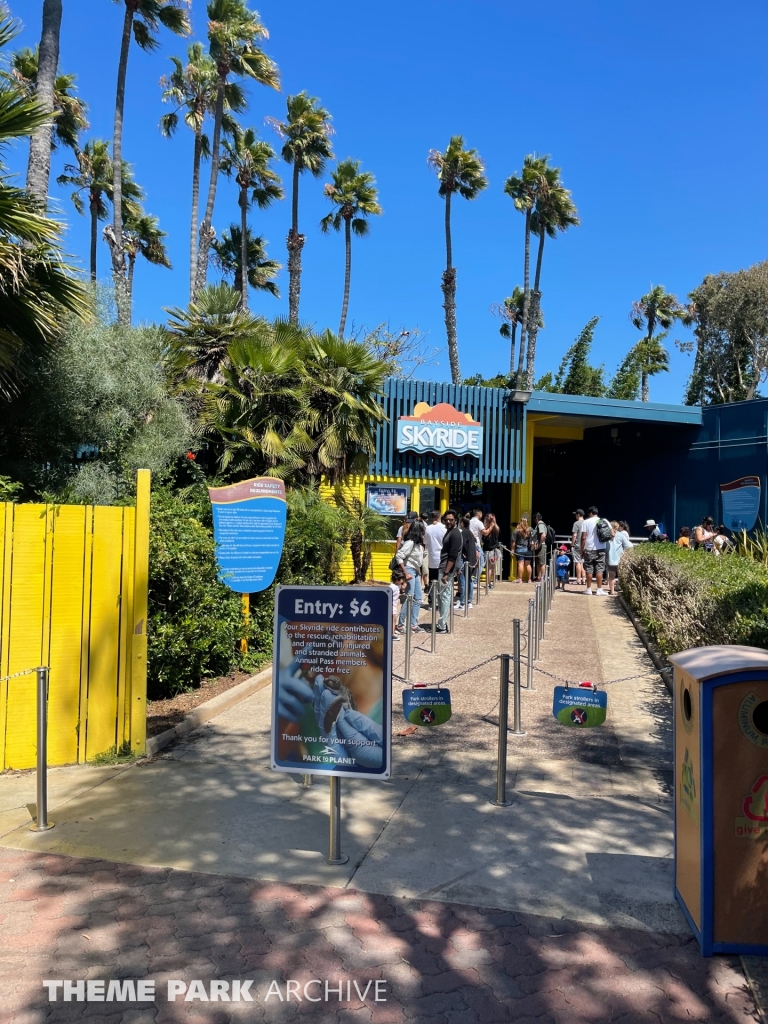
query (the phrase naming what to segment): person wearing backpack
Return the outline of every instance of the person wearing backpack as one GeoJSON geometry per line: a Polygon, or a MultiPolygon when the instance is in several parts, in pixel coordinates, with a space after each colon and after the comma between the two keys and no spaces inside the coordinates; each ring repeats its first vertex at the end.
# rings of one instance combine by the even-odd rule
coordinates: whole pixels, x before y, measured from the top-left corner
{"type": "Polygon", "coordinates": [[[534,553],[534,581],[540,581],[543,577],[546,565],[549,529],[542,519],[541,513],[538,512],[533,515],[533,525],[531,531],[531,546],[534,553]]]}
{"type": "Polygon", "coordinates": [[[592,596],[592,577],[595,576],[597,585],[596,595],[601,596],[605,595],[602,585],[606,567],[606,546],[612,535],[612,527],[607,520],[599,518],[597,507],[591,505],[588,509],[588,517],[583,523],[583,529],[581,535],[581,550],[586,577],[586,596],[592,596]]]}

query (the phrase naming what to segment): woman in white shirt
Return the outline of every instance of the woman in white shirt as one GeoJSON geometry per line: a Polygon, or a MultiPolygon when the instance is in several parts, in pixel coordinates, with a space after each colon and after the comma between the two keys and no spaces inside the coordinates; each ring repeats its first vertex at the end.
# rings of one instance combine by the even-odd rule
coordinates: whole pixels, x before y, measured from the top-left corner
{"type": "MultiPolygon", "coordinates": [[[[419,612],[423,594],[421,580],[422,565],[425,554],[425,529],[422,521],[418,518],[412,524],[396,554],[397,563],[402,566],[408,581],[408,587],[407,594],[413,598],[411,610],[411,620],[409,628],[414,632],[418,631],[419,612]]],[[[406,616],[407,604],[403,603],[400,614],[397,628],[399,632],[404,632],[406,627],[406,616]]]]}
{"type": "Polygon", "coordinates": [[[608,594],[615,594],[615,584],[617,576],[618,565],[625,550],[632,548],[632,544],[629,540],[627,533],[620,528],[620,524],[616,521],[610,521],[613,533],[607,547],[608,594]]]}

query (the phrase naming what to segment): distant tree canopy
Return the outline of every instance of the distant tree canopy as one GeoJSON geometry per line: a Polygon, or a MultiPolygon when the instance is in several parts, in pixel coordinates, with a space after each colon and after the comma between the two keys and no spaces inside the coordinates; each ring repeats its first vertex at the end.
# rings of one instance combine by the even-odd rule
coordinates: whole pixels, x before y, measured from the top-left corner
{"type": "Polygon", "coordinates": [[[696,352],[694,366],[685,397],[686,404],[717,404],[759,397],[758,388],[768,377],[768,260],[744,270],[707,276],[701,284],[690,293],[690,320],[694,326],[696,352]]]}

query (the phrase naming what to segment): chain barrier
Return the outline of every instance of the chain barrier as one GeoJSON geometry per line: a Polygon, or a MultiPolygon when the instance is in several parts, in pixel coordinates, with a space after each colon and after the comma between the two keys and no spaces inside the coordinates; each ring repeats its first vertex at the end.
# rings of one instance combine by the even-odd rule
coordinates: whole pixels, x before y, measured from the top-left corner
{"type": "MultiPolygon", "coordinates": [[[[580,681],[570,680],[541,668],[534,664],[533,670],[568,686],[579,687],[584,680],[580,681]]],[[[606,680],[600,683],[593,685],[604,686],[646,677],[653,671],[658,671],[655,669],[615,679],[606,680]]],[[[671,667],[668,667],[661,670],[665,672],[672,671],[671,667]]]]}
{"type": "MultiPolygon", "coordinates": [[[[488,658],[481,662],[439,681],[430,683],[429,686],[439,688],[454,680],[481,668],[490,663],[501,658],[503,655],[497,654],[488,658]]],[[[404,677],[399,675],[393,671],[391,676],[405,683],[404,677]]]]}
{"type": "Polygon", "coordinates": [[[32,674],[37,673],[38,667],[29,669],[23,670],[6,676],[0,677],[0,682],[9,681],[13,679],[32,674]]]}

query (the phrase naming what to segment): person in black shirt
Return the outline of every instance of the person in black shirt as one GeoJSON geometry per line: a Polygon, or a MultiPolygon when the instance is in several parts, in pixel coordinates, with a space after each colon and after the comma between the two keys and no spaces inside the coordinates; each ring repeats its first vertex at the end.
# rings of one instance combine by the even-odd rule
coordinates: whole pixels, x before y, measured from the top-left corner
{"type": "Polygon", "coordinates": [[[437,625],[437,632],[448,633],[447,625],[451,602],[453,598],[453,582],[457,563],[460,557],[463,543],[463,536],[457,525],[456,513],[450,510],[444,515],[444,522],[446,530],[441,549],[438,583],[439,617],[437,625]]]}
{"type": "Polygon", "coordinates": [[[477,570],[478,554],[477,541],[473,532],[470,528],[470,517],[463,516],[460,527],[463,541],[462,546],[462,564],[459,570],[459,596],[455,606],[463,610],[465,599],[467,600],[471,609],[472,603],[474,574],[477,570]],[[466,577],[466,570],[464,566],[469,564],[469,575],[468,596],[465,595],[466,577]]]}

